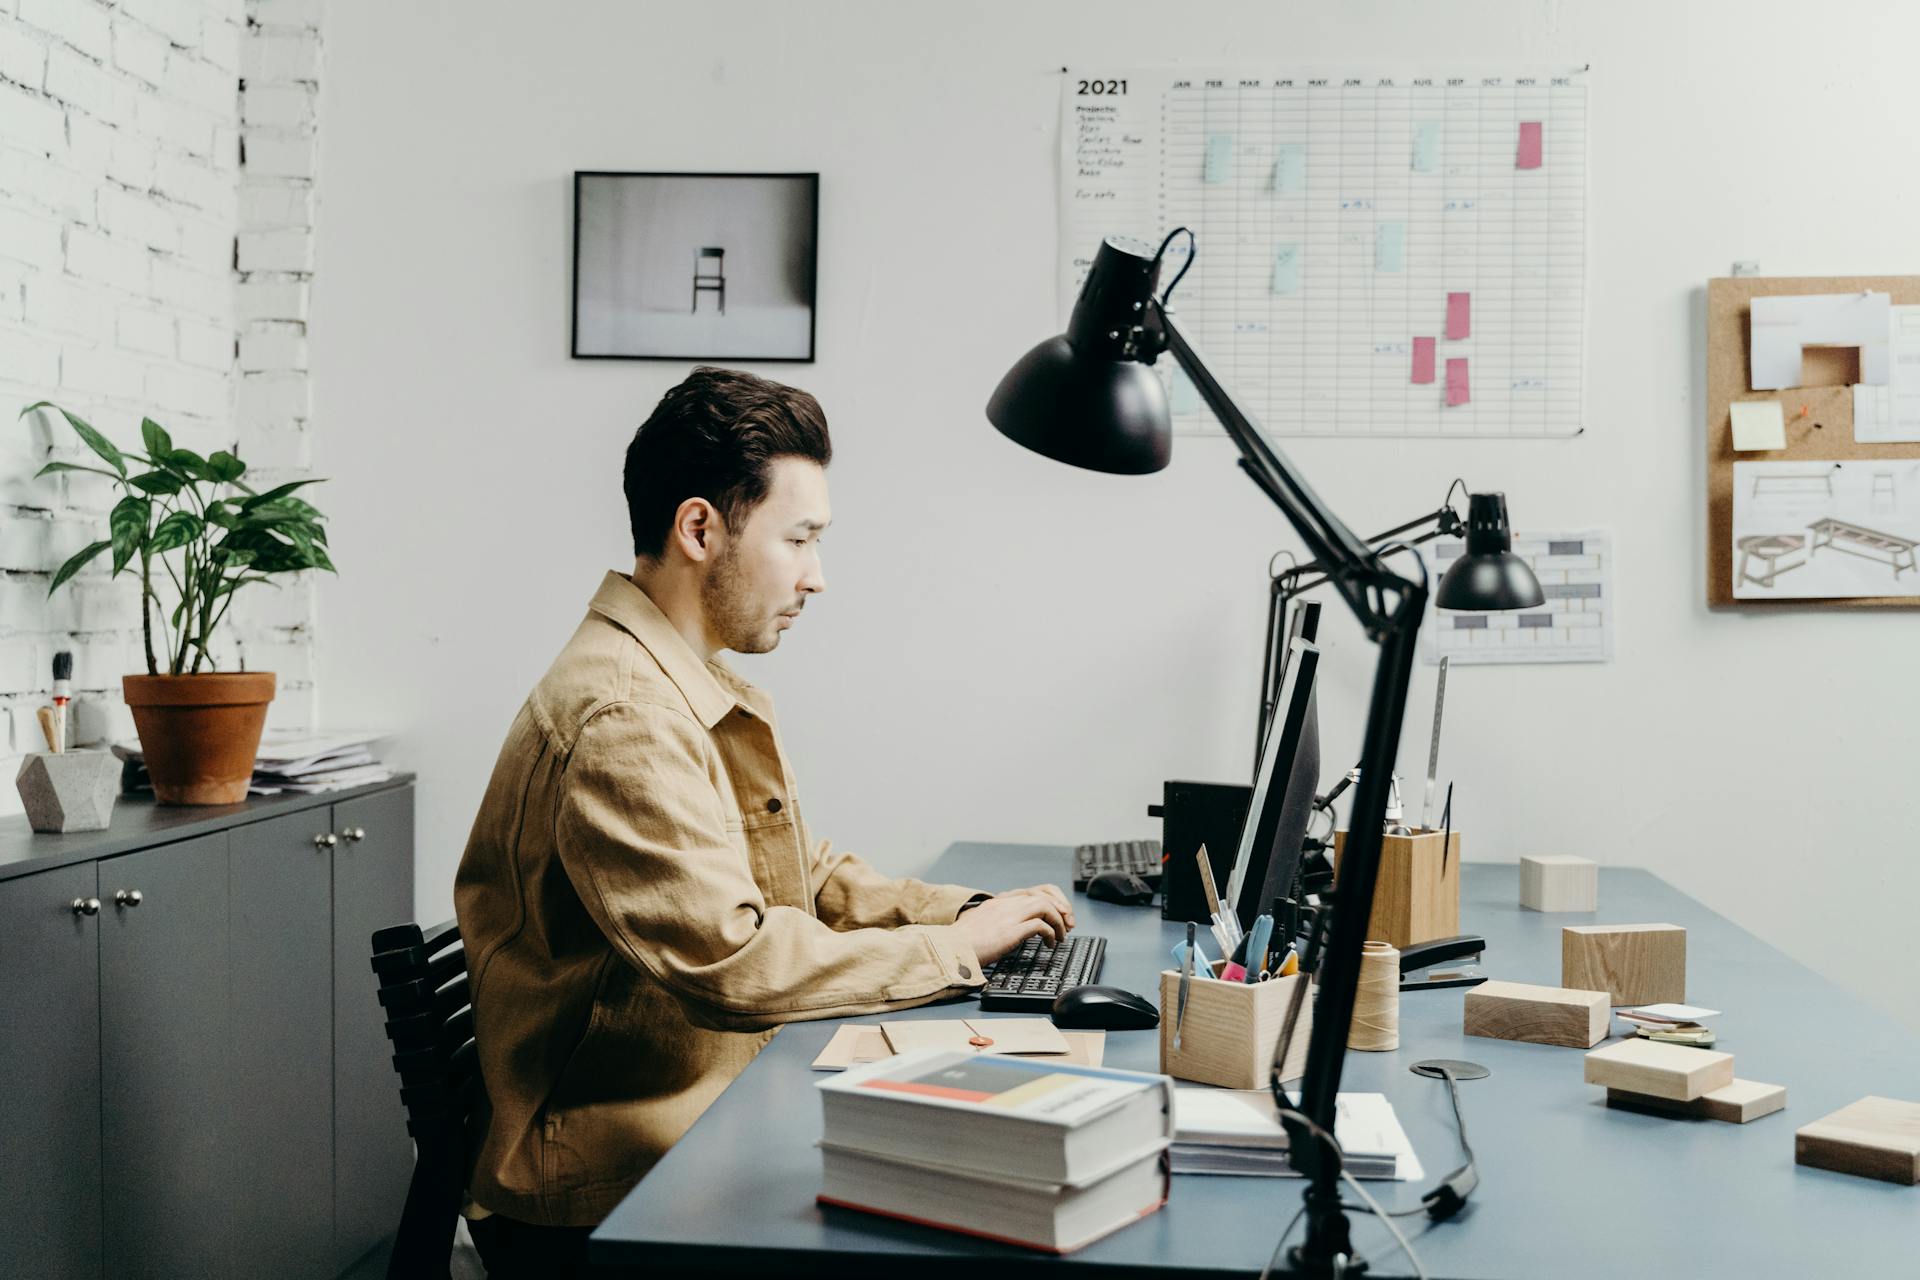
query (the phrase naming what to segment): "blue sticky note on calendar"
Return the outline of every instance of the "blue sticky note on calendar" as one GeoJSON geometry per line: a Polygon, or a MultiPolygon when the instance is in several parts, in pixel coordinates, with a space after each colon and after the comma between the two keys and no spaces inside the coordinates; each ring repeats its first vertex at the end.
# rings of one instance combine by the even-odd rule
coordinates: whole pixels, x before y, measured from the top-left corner
{"type": "Polygon", "coordinates": [[[1214,133],[1207,135],[1203,173],[1203,181],[1207,184],[1219,184],[1229,182],[1232,176],[1234,138],[1231,134],[1214,133]]]}
{"type": "Polygon", "coordinates": [[[1186,414],[1197,413],[1202,406],[1197,389],[1184,372],[1176,368],[1173,372],[1171,381],[1170,410],[1172,414],[1186,414]]]}
{"type": "Polygon", "coordinates": [[[1412,168],[1415,173],[1431,173],[1437,170],[1439,161],[1440,141],[1440,123],[1436,121],[1416,121],[1413,127],[1412,168]]]}
{"type": "Polygon", "coordinates": [[[1284,195],[1296,195],[1305,193],[1307,183],[1306,160],[1306,146],[1300,143],[1283,143],[1276,146],[1274,163],[1271,178],[1271,186],[1274,193],[1284,195]]]}
{"type": "Polygon", "coordinates": [[[1398,273],[1404,271],[1406,228],[1403,222],[1383,222],[1376,226],[1375,267],[1377,271],[1398,273]]]}
{"type": "Polygon", "coordinates": [[[1293,244],[1276,245],[1270,284],[1271,292],[1277,295],[1289,295],[1298,292],[1300,280],[1300,246],[1293,244]]]}

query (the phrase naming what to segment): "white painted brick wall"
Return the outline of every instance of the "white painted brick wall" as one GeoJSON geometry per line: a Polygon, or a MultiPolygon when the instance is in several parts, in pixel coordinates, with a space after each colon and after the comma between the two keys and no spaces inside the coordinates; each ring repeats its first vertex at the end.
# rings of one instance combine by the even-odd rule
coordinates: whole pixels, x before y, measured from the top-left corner
{"type": "MultiPolygon", "coordinates": [[[[303,474],[311,459],[306,338],[318,154],[317,102],[324,0],[0,0],[0,777],[12,778],[20,754],[42,747],[33,708],[46,702],[54,651],[75,653],[75,741],[131,737],[133,725],[119,696],[120,675],[144,669],[137,581],[99,560],[49,599],[46,583],[63,560],[105,533],[105,512],[120,495],[109,481],[82,473],[33,478],[46,460],[91,461],[64,421],[14,418],[23,404],[50,398],[82,415],[117,441],[134,447],[142,414],[161,420],[180,444],[206,452],[235,445],[263,484],[303,474]]],[[[237,595],[219,651],[222,665],[276,670],[280,690],[268,723],[289,728],[313,723],[313,588],[305,575],[280,587],[252,586],[237,595]]],[[[14,789],[0,786],[0,814],[18,811],[14,789]]]]}

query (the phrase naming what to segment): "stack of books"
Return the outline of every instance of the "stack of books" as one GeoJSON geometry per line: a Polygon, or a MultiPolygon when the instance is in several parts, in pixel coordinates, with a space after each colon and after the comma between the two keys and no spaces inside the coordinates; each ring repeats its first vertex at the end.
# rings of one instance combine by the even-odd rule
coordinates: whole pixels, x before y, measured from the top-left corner
{"type": "MultiPolygon", "coordinates": [[[[1256,1176],[1297,1176],[1288,1159],[1289,1137],[1282,1125],[1271,1093],[1183,1085],[1176,1092],[1176,1133],[1170,1150],[1173,1173],[1256,1176]]],[[[1387,1097],[1377,1093],[1341,1093],[1336,1100],[1335,1136],[1344,1154],[1344,1166],[1357,1178],[1414,1181],[1424,1176],[1416,1154],[1387,1097]]]]}
{"type": "Polygon", "coordinates": [[[859,1210],[1057,1253],[1071,1252],[1162,1207],[1169,1187],[1164,1155],[1172,1134],[1173,1088],[1167,1076],[930,1048],[864,1064],[818,1083],[824,1111],[822,1204],[859,1210]]]}
{"type": "MultiPolygon", "coordinates": [[[[303,730],[269,730],[262,734],[248,794],[323,793],[387,781],[393,773],[372,754],[371,745],[388,735],[369,732],[347,732],[320,734],[303,730]]],[[[123,775],[123,791],[132,792],[150,788],[139,743],[135,741],[112,744],[113,753],[127,763],[123,775]]]]}

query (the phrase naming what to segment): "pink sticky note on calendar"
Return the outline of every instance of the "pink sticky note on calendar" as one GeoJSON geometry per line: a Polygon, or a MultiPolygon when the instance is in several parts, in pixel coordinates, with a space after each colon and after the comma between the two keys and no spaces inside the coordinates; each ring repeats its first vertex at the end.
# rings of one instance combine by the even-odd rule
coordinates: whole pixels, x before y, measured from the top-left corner
{"type": "Polygon", "coordinates": [[[1415,384],[1430,384],[1435,381],[1436,359],[1436,339],[1432,337],[1414,337],[1413,342],[1411,382],[1415,384]]]}
{"type": "Polygon", "coordinates": [[[1470,294],[1466,292],[1449,292],[1447,296],[1446,324],[1445,337],[1450,340],[1462,340],[1470,337],[1470,294]]]}
{"type": "Polygon", "coordinates": [[[1468,370],[1468,358],[1449,358],[1446,362],[1446,403],[1449,407],[1470,403],[1468,370]]]}
{"type": "Polygon", "coordinates": [[[1541,168],[1543,144],[1542,137],[1542,124],[1538,122],[1520,122],[1519,129],[1516,168],[1524,170],[1541,168]]]}

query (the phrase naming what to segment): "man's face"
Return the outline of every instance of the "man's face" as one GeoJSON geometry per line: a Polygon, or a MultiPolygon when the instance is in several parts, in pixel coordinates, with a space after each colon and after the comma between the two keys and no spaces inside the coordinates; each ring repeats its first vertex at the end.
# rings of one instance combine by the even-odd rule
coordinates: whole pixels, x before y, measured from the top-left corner
{"type": "Polygon", "coordinates": [[[749,513],[739,529],[720,530],[712,563],[700,589],[709,632],[720,647],[741,653],[764,653],[776,648],[782,631],[791,626],[809,596],[825,589],[819,550],[819,537],[831,520],[825,472],[816,462],[796,457],[780,457],[771,462],[769,496],[749,513]]]}

